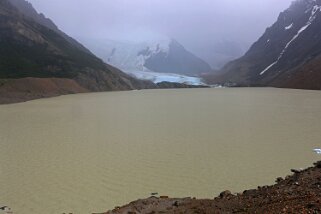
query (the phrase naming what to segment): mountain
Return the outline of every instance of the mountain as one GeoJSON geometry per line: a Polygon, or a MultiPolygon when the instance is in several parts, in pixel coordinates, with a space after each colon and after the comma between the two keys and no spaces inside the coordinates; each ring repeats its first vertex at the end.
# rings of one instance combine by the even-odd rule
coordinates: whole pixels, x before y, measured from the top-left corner
{"type": "MultiPolygon", "coordinates": [[[[83,46],[75,40],[68,36],[58,29],[54,23],[43,15],[38,13],[33,9],[32,5],[24,0],[0,0],[0,79],[5,79],[0,85],[3,86],[11,79],[29,78],[27,82],[30,82],[30,77],[37,78],[56,78],[55,83],[60,80],[65,79],[72,80],[74,84],[83,91],[125,90],[149,87],[153,87],[152,83],[140,81],[103,62],[83,46]]],[[[69,93],[78,91],[70,90],[66,85],[64,92],[57,91],[57,93],[69,93]]],[[[39,79],[34,80],[39,84],[39,79]]],[[[22,95],[27,90],[21,91],[22,95]]],[[[64,81],[65,84],[70,81],[64,81]]]]}
{"type": "Polygon", "coordinates": [[[280,14],[277,20],[271,27],[267,28],[264,34],[251,47],[243,57],[229,63],[222,69],[223,75],[218,77],[212,76],[206,79],[212,83],[225,83],[227,82],[238,85],[283,87],[309,89],[321,89],[321,74],[320,70],[321,62],[321,0],[298,0],[293,2],[289,8],[280,14]]]}
{"type": "Polygon", "coordinates": [[[173,39],[165,39],[163,40],[139,43],[129,42],[125,42],[106,40],[95,40],[93,43],[87,40],[83,42],[96,54],[106,62],[118,68],[130,73],[139,72],[146,72],[167,73],[191,76],[197,76],[203,73],[207,73],[211,71],[211,67],[204,61],[187,50],[179,43],[173,39]]]}
{"type": "Polygon", "coordinates": [[[220,40],[213,42],[203,42],[203,43],[196,46],[193,50],[196,54],[206,61],[211,67],[217,71],[218,71],[227,63],[238,58],[244,54],[247,46],[247,44],[229,40],[226,40],[222,39],[224,40],[220,40]]]}
{"type": "Polygon", "coordinates": [[[56,26],[54,22],[47,18],[46,18],[44,14],[40,13],[39,13],[33,8],[32,4],[26,1],[22,0],[10,0],[10,3],[13,5],[25,16],[32,19],[38,23],[54,31],[63,37],[69,42],[81,49],[83,51],[90,53],[90,51],[77,41],[63,32],[56,26]]]}

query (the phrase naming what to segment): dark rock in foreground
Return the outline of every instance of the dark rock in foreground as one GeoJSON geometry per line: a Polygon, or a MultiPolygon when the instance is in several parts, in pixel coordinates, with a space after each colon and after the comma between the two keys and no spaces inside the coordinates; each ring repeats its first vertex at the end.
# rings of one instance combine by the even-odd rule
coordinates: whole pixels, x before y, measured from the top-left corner
{"type": "Polygon", "coordinates": [[[247,190],[240,194],[234,195],[227,191],[222,192],[218,197],[211,200],[200,200],[193,198],[185,198],[179,199],[162,197],[162,198],[151,197],[147,199],[134,201],[123,207],[118,207],[111,211],[106,212],[105,214],[134,213],[148,214],[157,213],[202,213],[206,214],[215,213],[321,213],[321,161],[316,163],[314,167],[309,168],[305,170],[294,172],[296,173],[283,179],[279,178],[277,184],[270,186],[258,187],[258,189],[252,190],[247,190]]]}

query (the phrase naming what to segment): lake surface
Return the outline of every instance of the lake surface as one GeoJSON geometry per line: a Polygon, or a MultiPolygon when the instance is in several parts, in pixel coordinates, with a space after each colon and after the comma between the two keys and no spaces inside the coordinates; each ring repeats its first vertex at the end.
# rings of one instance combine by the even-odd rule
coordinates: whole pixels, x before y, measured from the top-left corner
{"type": "Polygon", "coordinates": [[[311,151],[321,146],[321,92],[265,88],[239,88],[235,89],[192,89],[170,90],[151,90],[71,95],[39,100],[18,104],[0,106],[0,205],[9,205],[16,214],[44,213],[53,214],[66,213],[85,214],[104,211],[140,198],[146,198],[153,192],[174,197],[194,196],[200,198],[213,198],[226,189],[236,192],[266,184],[273,184],[276,177],[290,175],[290,169],[310,166],[321,157],[311,151]]]}

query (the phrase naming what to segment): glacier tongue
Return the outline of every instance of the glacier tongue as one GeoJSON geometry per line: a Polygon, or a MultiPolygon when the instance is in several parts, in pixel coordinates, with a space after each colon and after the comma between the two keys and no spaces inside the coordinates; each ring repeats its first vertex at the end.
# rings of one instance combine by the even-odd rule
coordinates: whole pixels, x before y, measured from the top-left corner
{"type": "Polygon", "coordinates": [[[144,70],[146,71],[127,71],[126,73],[139,79],[148,80],[149,80],[155,83],[166,82],[181,83],[191,85],[204,85],[206,84],[202,82],[201,78],[195,77],[191,77],[182,75],[167,73],[160,73],[148,71],[144,70]]]}

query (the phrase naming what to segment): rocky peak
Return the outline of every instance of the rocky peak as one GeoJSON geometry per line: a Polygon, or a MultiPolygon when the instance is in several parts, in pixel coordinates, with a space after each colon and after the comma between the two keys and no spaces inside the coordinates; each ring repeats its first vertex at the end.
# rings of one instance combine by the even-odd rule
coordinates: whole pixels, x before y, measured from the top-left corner
{"type": "Polygon", "coordinates": [[[211,67],[203,60],[193,54],[184,48],[184,46],[174,39],[168,39],[170,40],[165,40],[161,42],[156,43],[153,47],[149,49],[149,56],[145,58],[144,63],[144,67],[152,71],[163,73],[170,73],[181,74],[185,75],[196,76],[203,73],[207,73],[211,71],[211,67]]]}
{"type": "MultiPolygon", "coordinates": [[[[321,0],[297,0],[292,3],[289,8],[281,12],[277,20],[271,27],[267,28],[264,34],[255,42],[244,56],[227,64],[221,71],[225,73],[222,79],[226,82],[233,82],[242,85],[259,85],[280,86],[294,78],[303,70],[304,65],[317,58],[321,53],[321,0]]],[[[308,86],[309,80],[305,79],[303,81],[302,76],[306,77],[306,75],[300,75],[301,80],[295,82],[304,82],[304,88],[308,86]]],[[[290,87],[303,87],[296,83],[296,86],[290,87]]],[[[312,88],[321,88],[321,85],[312,88]]]]}
{"type": "Polygon", "coordinates": [[[32,19],[38,23],[43,25],[52,30],[56,31],[56,32],[60,30],[58,28],[50,19],[46,18],[44,14],[40,13],[37,12],[32,5],[32,4],[27,1],[23,0],[10,0],[10,3],[18,9],[21,13],[27,17],[32,19]]]}
{"type": "Polygon", "coordinates": [[[28,19],[34,21],[39,24],[46,27],[47,28],[54,31],[63,37],[69,42],[73,44],[75,46],[83,51],[88,52],[86,53],[91,54],[92,53],[77,41],[66,34],[59,29],[51,19],[47,18],[44,14],[40,13],[37,12],[32,5],[32,4],[25,0],[10,0],[10,4],[16,8],[23,16],[28,19]]]}
{"type": "Polygon", "coordinates": [[[174,39],[168,38],[163,38],[142,42],[129,42],[106,40],[95,41],[94,43],[90,42],[87,43],[91,50],[107,62],[129,73],[139,73],[143,72],[169,74],[167,73],[191,76],[196,76],[202,73],[207,73],[211,71],[211,67],[206,62],[184,48],[184,46],[174,39]]]}

